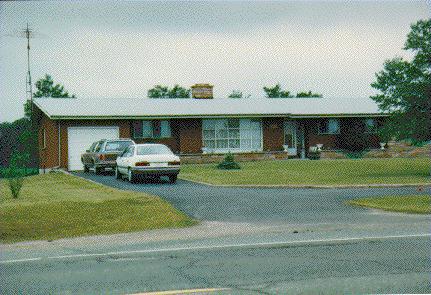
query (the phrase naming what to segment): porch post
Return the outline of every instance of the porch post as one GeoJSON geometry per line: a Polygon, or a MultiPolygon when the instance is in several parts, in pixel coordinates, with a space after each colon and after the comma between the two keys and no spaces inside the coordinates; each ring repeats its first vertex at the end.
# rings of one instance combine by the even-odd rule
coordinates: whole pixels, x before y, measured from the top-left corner
{"type": "Polygon", "coordinates": [[[300,126],[301,142],[301,148],[300,157],[301,159],[305,159],[305,153],[306,155],[305,146],[305,129],[304,122],[300,122],[300,126]]]}

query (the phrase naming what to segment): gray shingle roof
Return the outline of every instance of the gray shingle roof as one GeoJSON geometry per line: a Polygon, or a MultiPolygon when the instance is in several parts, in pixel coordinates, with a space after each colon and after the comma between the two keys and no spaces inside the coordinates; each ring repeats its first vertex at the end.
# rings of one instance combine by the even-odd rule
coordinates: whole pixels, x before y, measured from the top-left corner
{"type": "Polygon", "coordinates": [[[370,98],[280,98],[276,99],[264,98],[230,99],[226,98],[204,99],[153,99],[143,98],[139,99],[89,98],[36,98],[34,101],[37,106],[52,119],[68,118],[72,119],[85,118],[131,118],[202,117],[231,116],[281,116],[302,117],[325,116],[353,116],[382,115],[376,104],[370,98]]]}

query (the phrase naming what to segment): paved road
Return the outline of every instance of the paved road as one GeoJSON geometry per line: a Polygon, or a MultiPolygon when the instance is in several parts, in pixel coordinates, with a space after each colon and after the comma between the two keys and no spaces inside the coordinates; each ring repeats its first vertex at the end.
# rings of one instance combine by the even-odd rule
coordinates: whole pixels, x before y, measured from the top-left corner
{"type": "Polygon", "coordinates": [[[162,290],[176,290],[196,288],[231,288],[226,292],[218,292],[214,294],[305,294],[380,293],[430,293],[429,276],[430,269],[429,258],[430,237],[421,238],[397,238],[348,241],[329,243],[310,243],[295,245],[277,245],[261,247],[239,247],[153,252],[154,253],[112,254],[103,256],[70,258],[60,257],[42,260],[0,264],[1,270],[0,289],[3,294],[106,294],[118,294],[162,290]]]}

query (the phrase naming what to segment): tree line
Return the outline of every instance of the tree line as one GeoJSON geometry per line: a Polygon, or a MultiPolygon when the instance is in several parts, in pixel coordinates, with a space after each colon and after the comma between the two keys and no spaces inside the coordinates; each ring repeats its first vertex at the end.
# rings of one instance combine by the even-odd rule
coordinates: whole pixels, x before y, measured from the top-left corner
{"type": "MultiPolygon", "coordinates": [[[[176,83],[172,88],[162,85],[156,85],[152,88],[148,90],[147,95],[150,98],[191,98],[191,89],[180,86],[176,83]]],[[[296,95],[292,95],[290,91],[283,90],[281,86],[278,82],[275,86],[264,86],[263,90],[267,98],[278,98],[311,97],[323,97],[322,94],[316,93],[309,91],[298,92],[296,95]]],[[[250,94],[244,95],[242,91],[238,90],[233,90],[228,96],[228,98],[248,98],[252,96],[250,94]]]]}

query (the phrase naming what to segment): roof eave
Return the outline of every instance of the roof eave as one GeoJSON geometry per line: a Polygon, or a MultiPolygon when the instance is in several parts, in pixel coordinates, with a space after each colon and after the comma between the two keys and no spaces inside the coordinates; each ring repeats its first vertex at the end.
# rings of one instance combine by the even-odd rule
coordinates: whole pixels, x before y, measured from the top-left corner
{"type": "Polygon", "coordinates": [[[191,115],[156,115],[134,116],[115,116],[117,115],[97,116],[52,116],[45,112],[52,120],[125,120],[136,119],[134,120],[143,119],[178,119],[217,118],[225,117],[236,118],[264,117],[271,117],[302,118],[314,118],[337,117],[341,118],[352,117],[384,117],[389,116],[389,114],[381,113],[369,113],[347,114],[340,113],[338,114],[291,114],[287,113],[281,114],[213,114],[209,115],[205,114],[191,115]]]}

